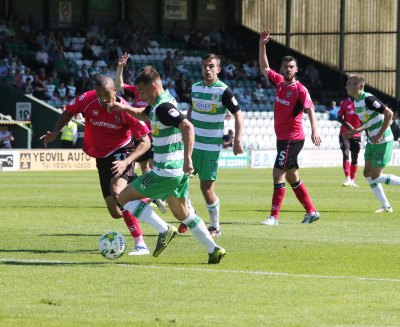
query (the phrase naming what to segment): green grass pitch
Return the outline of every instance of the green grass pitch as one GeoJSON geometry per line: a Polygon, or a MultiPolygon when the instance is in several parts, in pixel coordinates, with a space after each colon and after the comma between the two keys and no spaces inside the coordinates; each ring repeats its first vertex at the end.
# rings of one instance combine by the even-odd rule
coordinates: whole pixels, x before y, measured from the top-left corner
{"type": "MultiPolygon", "coordinates": [[[[358,175],[359,188],[342,188],[343,174],[341,168],[301,169],[300,174],[321,216],[321,221],[308,225],[300,225],[304,212],[288,184],[279,226],[264,226],[259,224],[269,213],[272,190],[272,171],[268,169],[220,169],[216,190],[221,202],[222,237],[216,241],[228,251],[220,265],[207,265],[207,252],[189,233],[177,236],[159,258],[125,256],[116,261],[105,260],[97,251],[98,236],[109,230],[121,232],[126,238],[129,251],[134,244],[122,220],[114,220],[109,217],[102,198],[96,171],[0,173],[0,326],[281,326],[399,326],[400,316],[400,187],[383,185],[395,211],[391,214],[374,214],[379,204],[362,176],[362,166],[358,175]]],[[[197,178],[191,180],[191,199],[199,214],[208,221],[197,178]]],[[[158,236],[150,226],[141,224],[147,245],[153,250],[158,236]]],[[[161,217],[178,227],[177,222],[169,212],[161,217]]],[[[400,175],[399,167],[390,167],[385,171],[400,175]]]]}

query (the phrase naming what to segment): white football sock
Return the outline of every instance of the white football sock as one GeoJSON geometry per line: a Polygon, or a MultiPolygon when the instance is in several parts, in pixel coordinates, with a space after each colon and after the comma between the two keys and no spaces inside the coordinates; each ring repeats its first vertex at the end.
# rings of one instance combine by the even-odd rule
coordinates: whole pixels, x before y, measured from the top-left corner
{"type": "Polygon", "coordinates": [[[372,182],[377,183],[384,183],[388,185],[400,185],[400,177],[390,174],[382,174],[377,178],[372,181],[372,182]]]}
{"type": "Polygon", "coordinates": [[[215,203],[211,204],[206,204],[206,206],[208,210],[210,222],[210,226],[213,227],[214,227],[218,230],[220,230],[219,220],[220,206],[220,202],[218,197],[215,203]]]}
{"type": "Polygon", "coordinates": [[[184,220],[181,222],[183,223],[187,226],[188,226],[193,236],[201,243],[207,248],[208,253],[212,253],[214,250],[216,246],[216,244],[208,231],[204,222],[200,217],[195,214],[196,213],[191,212],[188,217],[184,220]]]}
{"type": "Polygon", "coordinates": [[[371,189],[374,193],[380,202],[382,207],[390,207],[390,204],[386,196],[382,186],[381,183],[375,183],[372,179],[371,177],[366,177],[367,180],[370,185],[371,189]]]}
{"type": "Polygon", "coordinates": [[[158,233],[165,233],[168,229],[168,224],[157,215],[147,203],[140,200],[135,200],[129,202],[125,204],[124,209],[128,210],[136,217],[140,220],[149,224],[155,228],[158,233]]]}

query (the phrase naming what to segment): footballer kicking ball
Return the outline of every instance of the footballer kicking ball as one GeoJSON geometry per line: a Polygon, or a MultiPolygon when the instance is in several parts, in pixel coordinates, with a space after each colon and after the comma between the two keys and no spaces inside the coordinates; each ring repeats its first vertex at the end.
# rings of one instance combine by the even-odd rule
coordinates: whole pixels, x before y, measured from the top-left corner
{"type": "Polygon", "coordinates": [[[100,237],[99,242],[99,251],[102,256],[108,259],[113,260],[120,258],[124,254],[126,247],[125,239],[120,233],[116,232],[108,232],[100,237]]]}

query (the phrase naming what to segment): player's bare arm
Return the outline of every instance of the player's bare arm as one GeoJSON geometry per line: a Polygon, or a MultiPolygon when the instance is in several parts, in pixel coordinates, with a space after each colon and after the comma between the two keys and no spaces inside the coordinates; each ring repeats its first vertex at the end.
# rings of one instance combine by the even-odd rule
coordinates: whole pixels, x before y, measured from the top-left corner
{"type": "Polygon", "coordinates": [[[144,107],[140,108],[133,107],[127,104],[124,104],[120,102],[114,101],[107,106],[107,110],[110,112],[115,111],[123,111],[131,115],[137,119],[139,120],[146,121],[148,120],[148,116],[145,113],[145,108],[144,107]]]}
{"type": "Polygon", "coordinates": [[[265,29],[260,33],[259,44],[259,63],[261,72],[266,76],[267,76],[269,68],[270,70],[269,63],[267,58],[266,49],[266,45],[269,41],[271,37],[270,36],[270,31],[269,29],[265,29]]]}
{"type": "Polygon", "coordinates": [[[179,126],[178,126],[181,132],[184,145],[184,162],[183,169],[184,173],[191,174],[192,174],[194,170],[192,162],[192,155],[194,143],[194,129],[192,123],[187,119],[185,119],[180,122],[179,126]]]}
{"type": "Polygon", "coordinates": [[[306,108],[305,110],[308,115],[310,120],[311,128],[312,132],[311,139],[314,145],[318,146],[322,143],[318,129],[317,125],[317,121],[314,109],[312,108],[306,108]]]}
{"type": "Polygon", "coordinates": [[[55,140],[58,135],[63,127],[72,119],[73,115],[72,115],[66,111],[64,111],[60,116],[55,126],[52,131],[47,131],[47,133],[46,134],[41,136],[40,138],[43,142],[45,147],[47,147],[47,144],[55,140]]]}
{"type": "Polygon", "coordinates": [[[112,172],[117,178],[121,176],[128,166],[134,162],[141,156],[150,149],[151,145],[151,143],[150,139],[147,134],[145,136],[141,138],[136,140],[138,143],[135,149],[128,157],[123,160],[118,160],[113,162],[112,172]]]}
{"type": "Polygon", "coordinates": [[[235,122],[235,133],[233,145],[233,151],[234,155],[242,154],[243,153],[243,149],[242,145],[241,140],[243,134],[244,124],[243,112],[240,110],[234,114],[235,122]]]}
{"type": "Polygon", "coordinates": [[[352,130],[349,130],[344,133],[345,136],[350,139],[351,138],[356,134],[360,133],[366,129],[366,126],[363,124],[359,124],[361,125],[356,128],[352,130]]]}
{"type": "Polygon", "coordinates": [[[371,138],[371,142],[377,144],[382,138],[385,131],[389,128],[392,122],[393,113],[392,110],[387,107],[386,107],[382,113],[384,116],[384,120],[382,125],[377,135],[376,135],[371,138]]]}
{"type": "Polygon", "coordinates": [[[344,126],[347,130],[353,130],[354,128],[351,124],[346,121],[341,117],[338,117],[337,120],[340,124],[344,126]]]}
{"type": "Polygon", "coordinates": [[[125,53],[119,57],[116,73],[115,81],[115,85],[118,90],[122,90],[123,88],[124,83],[123,78],[123,71],[124,67],[126,64],[129,57],[129,53],[125,53]]]}

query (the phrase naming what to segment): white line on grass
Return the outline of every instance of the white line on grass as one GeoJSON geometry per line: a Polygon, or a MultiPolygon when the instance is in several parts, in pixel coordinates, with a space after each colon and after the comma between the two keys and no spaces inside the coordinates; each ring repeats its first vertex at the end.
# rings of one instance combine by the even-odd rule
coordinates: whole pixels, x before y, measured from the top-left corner
{"type": "Polygon", "coordinates": [[[344,276],[304,274],[293,274],[281,272],[254,271],[250,270],[235,270],[219,269],[197,268],[176,267],[168,266],[140,265],[135,264],[135,265],[126,264],[115,262],[80,262],[70,261],[48,260],[34,260],[12,259],[0,259],[0,263],[7,264],[30,264],[28,263],[37,264],[81,265],[92,265],[115,264],[116,266],[120,266],[132,268],[159,269],[166,269],[184,271],[192,271],[201,272],[241,274],[256,275],[262,275],[284,277],[314,278],[325,279],[345,279],[365,281],[399,282],[400,282],[400,279],[387,278],[371,277],[349,276],[344,276]]]}

